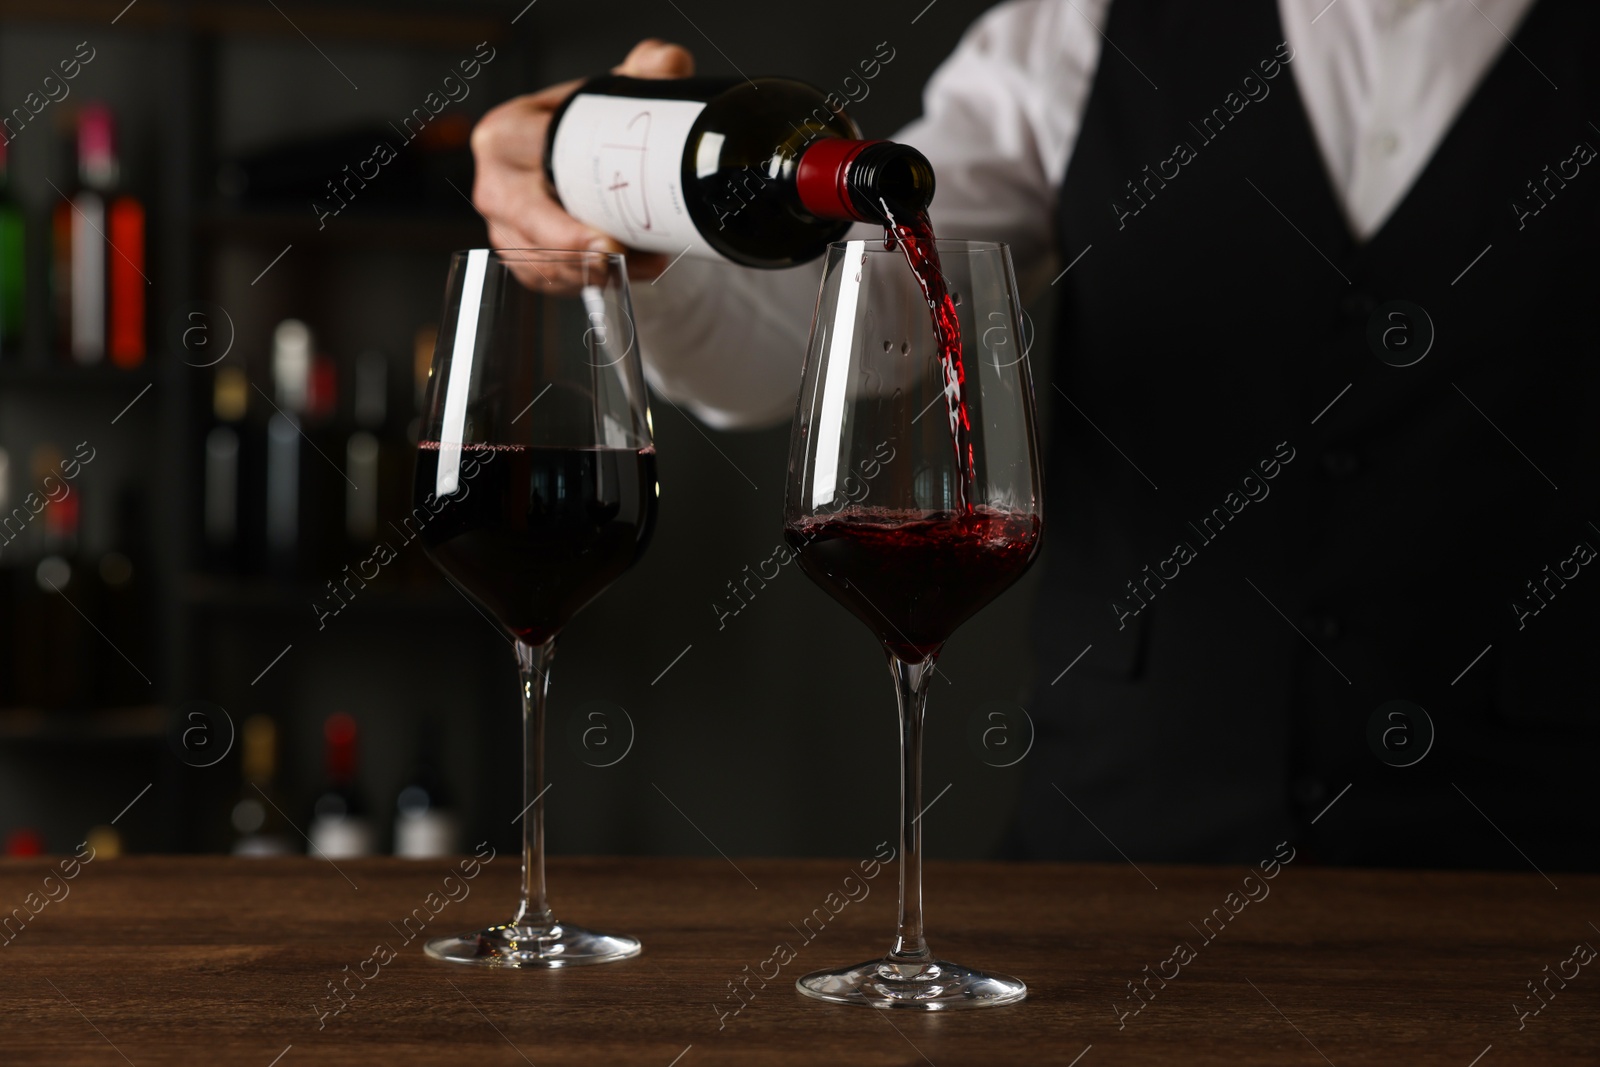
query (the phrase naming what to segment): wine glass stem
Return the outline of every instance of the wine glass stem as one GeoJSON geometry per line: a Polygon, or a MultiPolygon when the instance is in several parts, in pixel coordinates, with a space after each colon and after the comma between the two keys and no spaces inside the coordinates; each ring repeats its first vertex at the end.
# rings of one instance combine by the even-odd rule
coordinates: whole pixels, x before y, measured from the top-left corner
{"type": "Polygon", "coordinates": [[[889,960],[919,965],[932,957],[923,935],[921,867],[921,771],[922,733],[928,684],[935,668],[934,657],[912,664],[890,652],[889,663],[896,685],[900,731],[901,763],[900,850],[898,932],[889,960]]]}
{"type": "Polygon", "coordinates": [[[553,919],[546,900],[544,860],[544,771],[543,760],[545,704],[556,640],[552,638],[542,645],[535,646],[516,641],[523,719],[524,761],[523,855],[521,900],[512,924],[538,928],[548,927],[553,919]]]}

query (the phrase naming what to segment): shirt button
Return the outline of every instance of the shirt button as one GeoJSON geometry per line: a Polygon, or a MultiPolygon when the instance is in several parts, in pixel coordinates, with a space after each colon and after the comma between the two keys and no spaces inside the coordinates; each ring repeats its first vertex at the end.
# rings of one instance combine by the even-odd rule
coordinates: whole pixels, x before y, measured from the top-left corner
{"type": "Polygon", "coordinates": [[[1374,151],[1385,157],[1393,157],[1400,149],[1400,140],[1398,135],[1391,131],[1384,131],[1373,136],[1371,143],[1374,151]]]}

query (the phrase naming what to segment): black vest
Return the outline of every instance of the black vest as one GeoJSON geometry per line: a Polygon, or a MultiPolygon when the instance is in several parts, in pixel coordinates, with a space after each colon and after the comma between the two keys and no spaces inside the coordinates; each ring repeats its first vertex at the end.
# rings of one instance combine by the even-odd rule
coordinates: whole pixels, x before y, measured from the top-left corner
{"type": "Polygon", "coordinates": [[[1600,11],[1582,0],[1540,0],[1379,233],[1363,244],[1349,233],[1303,109],[1275,1],[1117,0],[1060,201],[1058,231],[1064,274],[1050,419],[1045,568],[1038,608],[1037,742],[1024,795],[1018,851],[1041,858],[1243,861],[1265,858],[1286,837],[1326,863],[1566,868],[1600,867],[1599,720],[1600,542],[1596,236],[1600,234],[1600,113],[1594,79],[1600,11]]]}

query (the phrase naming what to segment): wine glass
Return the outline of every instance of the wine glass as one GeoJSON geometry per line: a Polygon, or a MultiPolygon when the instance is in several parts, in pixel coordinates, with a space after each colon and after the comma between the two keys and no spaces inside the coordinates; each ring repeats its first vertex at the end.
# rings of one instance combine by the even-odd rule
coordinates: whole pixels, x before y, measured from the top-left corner
{"type": "Polygon", "coordinates": [[[438,960],[506,967],[558,967],[625,959],[641,951],[635,938],[597,933],[555,920],[546,901],[543,849],[543,740],[545,703],[556,638],[568,620],[640,558],[654,527],[658,495],[650,420],[622,257],[598,252],[475,249],[453,255],[419,436],[412,516],[431,559],[488,616],[496,620],[514,646],[519,670],[524,732],[523,859],[520,904],[510,922],[459,936],[430,940],[425,951],[438,960]]]}
{"type": "Polygon", "coordinates": [[[947,240],[895,252],[873,241],[831,244],[810,338],[789,457],[784,533],[804,572],[873,631],[884,647],[898,695],[901,782],[898,931],[892,949],[884,958],[798,978],[799,991],[816,999],[884,1008],[943,1010],[1014,1003],[1026,997],[1026,986],[1014,978],[971,970],[935,957],[924,938],[921,875],[921,743],[927,690],[942,646],[958,626],[1016,581],[1033,562],[1042,532],[1041,489],[1032,386],[1009,252],[1004,244],[947,240]]]}

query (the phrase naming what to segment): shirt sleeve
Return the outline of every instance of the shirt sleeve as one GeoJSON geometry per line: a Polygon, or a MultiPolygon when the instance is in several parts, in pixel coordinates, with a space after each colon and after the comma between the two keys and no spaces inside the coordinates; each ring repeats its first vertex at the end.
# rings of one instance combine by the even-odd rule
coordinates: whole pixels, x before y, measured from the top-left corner
{"type": "MultiPolygon", "coordinates": [[[[924,91],[924,114],[893,138],[918,148],[932,163],[938,183],[930,215],[940,237],[1004,241],[1010,244],[1025,299],[1044,284],[1054,263],[1054,203],[1080,123],[1100,51],[1100,26],[1111,0],[1012,0],[994,7],[969,28],[954,53],[937,69],[924,91]]],[[[720,428],[754,428],[792,417],[820,276],[818,264],[774,272],[684,257],[655,282],[636,286],[633,295],[647,379],[668,400],[686,405],[708,424],[720,428]]],[[[849,236],[869,240],[881,231],[864,223],[849,236]]]]}

